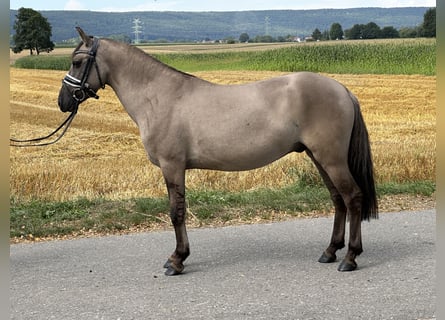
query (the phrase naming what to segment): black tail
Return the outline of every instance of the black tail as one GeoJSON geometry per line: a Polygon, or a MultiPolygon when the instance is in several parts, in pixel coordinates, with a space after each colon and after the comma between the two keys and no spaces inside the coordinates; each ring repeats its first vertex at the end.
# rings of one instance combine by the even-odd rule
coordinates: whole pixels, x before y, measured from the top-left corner
{"type": "Polygon", "coordinates": [[[361,190],[363,195],[363,198],[361,212],[361,219],[370,221],[370,218],[378,219],[378,208],[377,201],[374,178],[374,173],[368,133],[360,108],[359,100],[348,90],[348,92],[353,102],[355,108],[354,113],[354,123],[349,147],[348,160],[348,165],[353,177],[361,190]]]}

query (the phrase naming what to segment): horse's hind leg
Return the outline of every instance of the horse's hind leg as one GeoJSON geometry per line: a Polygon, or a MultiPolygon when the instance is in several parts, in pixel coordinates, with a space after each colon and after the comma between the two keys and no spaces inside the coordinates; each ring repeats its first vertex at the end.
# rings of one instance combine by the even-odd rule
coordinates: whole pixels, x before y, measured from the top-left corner
{"type": "Polygon", "coordinates": [[[344,241],[346,218],[346,214],[349,213],[350,223],[350,229],[348,251],[345,257],[338,267],[338,271],[351,271],[356,269],[357,265],[354,259],[362,252],[361,229],[361,212],[362,194],[360,189],[354,180],[350,172],[346,161],[340,161],[340,158],[334,159],[331,154],[330,161],[326,160],[330,157],[318,157],[315,155],[310,155],[320,172],[329,190],[336,209],[333,232],[330,245],[324,252],[319,261],[322,262],[333,262],[335,259],[335,251],[344,246],[344,241]],[[324,159],[323,162],[318,159],[324,159]]]}
{"type": "Polygon", "coordinates": [[[342,197],[326,172],[323,168],[313,156],[309,150],[306,150],[306,152],[313,162],[317,168],[324,182],[330,193],[335,209],[335,213],[333,229],[330,243],[328,247],[322,254],[318,261],[322,263],[330,263],[336,261],[336,251],[343,248],[345,245],[345,233],[346,215],[347,209],[342,197]]]}
{"type": "Polygon", "coordinates": [[[184,268],[183,261],[189,256],[190,252],[188,237],[187,235],[185,221],[186,217],[185,194],[185,170],[180,168],[182,166],[166,165],[161,167],[167,186],[170,203],[170,210],[171,220],[175,230],[176,240],[176,249],[167,261],[164,266],[166,269],[165,274],[170,276],[180,274],[184,268]]]}

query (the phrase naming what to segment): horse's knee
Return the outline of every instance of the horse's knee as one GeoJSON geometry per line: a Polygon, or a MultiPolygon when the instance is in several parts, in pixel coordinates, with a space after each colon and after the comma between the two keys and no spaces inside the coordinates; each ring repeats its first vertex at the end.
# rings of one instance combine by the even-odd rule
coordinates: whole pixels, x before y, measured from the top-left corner
{"type": "Polygon", "coordinates": [[[185,223],[186,212],[185,199],[185,194],[178,185],[171,184],[169,185],[170,205],[170,214],[171,220],[174,226],[179,226],[185,223]]]}
{"type": "Polygon", "coordinates": [[[170,216],[173,226],[179,226],[185,224],[185,210],[183,209],[178,209],[178,207],[173,207],[175,208],[171,208],[170,212],[170,216]]]}

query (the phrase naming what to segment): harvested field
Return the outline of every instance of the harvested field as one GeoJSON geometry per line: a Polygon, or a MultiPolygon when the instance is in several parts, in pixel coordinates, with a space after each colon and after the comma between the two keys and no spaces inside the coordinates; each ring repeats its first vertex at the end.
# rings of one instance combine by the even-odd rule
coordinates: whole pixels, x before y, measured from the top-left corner
{"type": "MultiPolygon", "coordinates": [[[[80,197],[117,199],[166,195],[164,181],[158,168],[149,163],[140,141],[137,128],[125,112],[110,87],[99,93],[101,99],[84,103],[66,136],[55,145],[43,148],[10,148],[10,193],[12,198],[21,201],[34,199],[69,200],[80,197]]],[[[345,85],[358,96],[371,138],[377,182],[435,180],[436,156],[436,76],[362,75],[329,75],[345,85]]],[[[58,126],[67,115],[61,113],[57,106],[57,96],[65,71],[29,70],[10,68],[10,126],[11,136],[17,138],[28,138],[45,135],[58,126]]],[[[267,167],[246,172],[231,173],[197,170],[188,171],[186,186],[190,189],[215,189],[233,191],[246,190],[263,187],[280,187],[293,183],[297,179],[318,179],[313,166],[305,155],[291,154],[267,167]]],[[[277,72],[212,71],[194,73],[198,76],[214,82],[227,84],[242,83],[263,79],[282,74],[277,72]]]]}

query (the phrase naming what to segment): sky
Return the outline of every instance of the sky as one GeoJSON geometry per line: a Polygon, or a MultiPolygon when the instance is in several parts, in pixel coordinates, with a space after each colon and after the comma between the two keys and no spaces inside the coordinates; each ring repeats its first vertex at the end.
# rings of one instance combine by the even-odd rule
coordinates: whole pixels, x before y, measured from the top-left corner
{"type": "Polygon", "coordinates": [[[261,10],[292,9],[296,10],[330,8],[347,8],[370,7],[436,7],[436,0],[321,0],[317,1],[311,0],[302,0],[298,1],[292,0],[219,0],[215,1],[211,0],[113,0],[102,1],[82,0],[10,0],[10,9],[17,9],[21,7],[30,8],[37,10],[82,10],[115,12],[138,11],[228,11],[261,10]]]}

